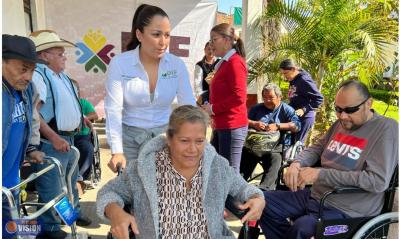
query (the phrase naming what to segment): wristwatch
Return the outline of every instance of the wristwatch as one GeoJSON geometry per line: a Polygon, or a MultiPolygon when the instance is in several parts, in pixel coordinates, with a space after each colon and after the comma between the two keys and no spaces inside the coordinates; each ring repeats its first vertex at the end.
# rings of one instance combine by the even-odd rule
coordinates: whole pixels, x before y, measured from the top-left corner
{"type": "Polygon", "coordinates": [[[280,129],[280,123],[276,123],[276,126],[279,131],[280,129]]]}

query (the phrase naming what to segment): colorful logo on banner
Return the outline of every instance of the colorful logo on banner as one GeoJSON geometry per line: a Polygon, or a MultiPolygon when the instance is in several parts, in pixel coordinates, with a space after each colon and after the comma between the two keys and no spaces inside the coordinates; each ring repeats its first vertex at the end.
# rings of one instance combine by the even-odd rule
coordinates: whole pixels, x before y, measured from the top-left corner
{"type": "Polygon", "coordinates": [[[101,30],[95,30],[89,29],[83,38],[83,42],[77,42],[76,45],[78,49],[75,53],[78,57],[76,61],[79,64],[84,64],[86,72],[94,71],[92,72],[96,73],[100,71],[105,73],[110,62],[112,57],[115,55],[112,51],[115,46],[111,44],[107,44],[107,40],[105,36],[101,32],[101,30]]]}

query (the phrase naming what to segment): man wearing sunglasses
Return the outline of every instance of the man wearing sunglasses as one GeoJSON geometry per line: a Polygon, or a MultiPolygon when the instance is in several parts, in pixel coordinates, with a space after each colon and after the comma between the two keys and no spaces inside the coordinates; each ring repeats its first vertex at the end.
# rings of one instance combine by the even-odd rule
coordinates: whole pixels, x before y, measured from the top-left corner
{"type": "Polygon", "coordinates": [[[337,120],[328,131],[317,143],[300,153],[284,175],[284,181],[291,191],[274,191],[264,192],[266,203],[260,222],[261,227],[269,239],[280,238],[310,238],[315,235],[319,201],[325,192],[332,190],[337,186],[352,186],[359,187],[367,192],[361,193],[343,194],[332,196],[325,202],[324,219],[340,219],[350,217],[364,217],[378,215],[383,207],[384,193],[388,186],[398,160],[398,123],[394,120],[381,116],[371,109],[372,99],[367,87],[361,82],[354,80],[349,80],[340,85],[334,101],[337,120]],[[322,165],[318,168],[312,168],[319,160],[322,165]],[[305,184],[312,184],[312,188],[305,188],[305,184]]]}

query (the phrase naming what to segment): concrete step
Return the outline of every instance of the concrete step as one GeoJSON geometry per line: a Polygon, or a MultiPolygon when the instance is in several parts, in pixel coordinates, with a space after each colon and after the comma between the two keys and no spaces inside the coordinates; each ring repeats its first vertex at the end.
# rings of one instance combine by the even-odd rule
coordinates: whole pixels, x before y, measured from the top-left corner
{"type": "Polygon", "coordinates": [[[110,149],[110,148],[107,142],[107,138],[105,134],[98,134],[98,136],[99,144],[100,148],[105,149],[110,149]]]}
{"type": "Polygon", "coordinates": [[[98,135],[105,135],[106,133],[106,129],[103,127],[94,127],[94,128],[96,131],[98,135]]]}
{"type": "Polygon", "coordinates": [[[104,128],[105,127],[105,123],[103,122],[97,122],[93,123],[94,128],[95,127],[99,127],[99,128],[103,127],[104,128]]]}

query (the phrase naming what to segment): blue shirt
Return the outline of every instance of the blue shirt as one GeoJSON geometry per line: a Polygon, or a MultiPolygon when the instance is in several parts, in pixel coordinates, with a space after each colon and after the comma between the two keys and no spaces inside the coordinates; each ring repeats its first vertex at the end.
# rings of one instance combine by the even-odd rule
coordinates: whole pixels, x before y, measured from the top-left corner
{"type": "Polygon", "coordinates": [[[9,137],[9,143],[6,148],[3,155],[2,166],[2,186],[9,188],[14,186],[20,182],[19,175],[19,168],[20,164],[23,159],[23,145],[25,129],[27,121],[24,103],[21,98],[20,94],[16,91],[12,89],[12,93],[15,98],[15,102],[14,109],[12,115],[12,120],[9,137]]]}
{"type": "MultiPolygon", "coordinates": [[[[266,124],[281,123],[287,123],[291,122],[295,124],[299,131],[301,127],[301,124],[299,118],[295,113],[295,111],[292,107],[282,101],[281,104],[273,110],[269,109],[262,103],[257,104],[251,108],[248,114],[248,119],[255,121],[260,121],[266,124]]],[[[283,143],[283,139],[286,145],[291,145],[290,138],[287,138],[284,140],[282,136],[279,142],[283,143]]],[[[281,135],[283,135],[282,133],[281,131],[281,135]]]]}

